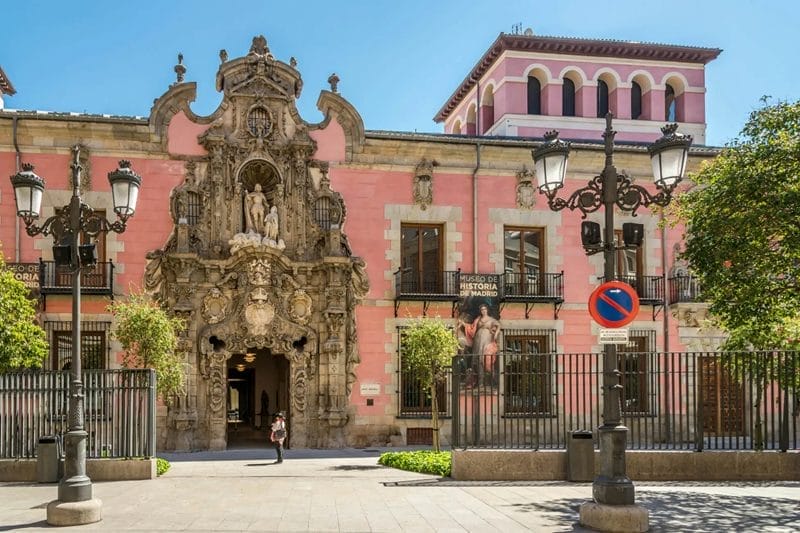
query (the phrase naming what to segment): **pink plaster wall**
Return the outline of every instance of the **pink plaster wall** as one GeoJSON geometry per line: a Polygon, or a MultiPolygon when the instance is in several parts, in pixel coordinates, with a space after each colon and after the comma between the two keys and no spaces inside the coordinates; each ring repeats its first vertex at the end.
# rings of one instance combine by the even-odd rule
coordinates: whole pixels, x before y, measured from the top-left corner
{"type": "Polygon", "coordinates": [[[205,155],[207,152],[204,147],[198,144],[198,136],[205,132],[209,126],[195,123],[189,120],[183,111],[179,111],[170,120],[167,132],[168,142],[168,150],[170,154],[183,155],[205,155]]]}
{"type": "Polygon", "coordinates": [[[344,131],[336,118],[329,122],[326,128],[309,132],[309,134],[318,144],[317,150],[314,156],[317,159],[332,162],[342,161],[345,159],[346,147],[346,141],[344,131]]]}

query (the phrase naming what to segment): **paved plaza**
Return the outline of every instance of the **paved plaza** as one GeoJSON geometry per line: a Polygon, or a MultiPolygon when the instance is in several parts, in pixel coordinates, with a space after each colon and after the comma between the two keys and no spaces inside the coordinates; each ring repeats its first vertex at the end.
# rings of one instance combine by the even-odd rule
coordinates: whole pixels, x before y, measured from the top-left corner
{"type": "MultiPolygon", "coordinates": [[[[264,449],[163,455],[173,463],[168,473],[156,480],[94,483],[95,495],[103,501],[103,521],[76,529],[118,531],[240,531],[459,532],[586,531],[577,524],[578,506],[591,498],[591,483],[545,482],[459,482],[382,467],[376,463],[380,450],[287,450],[284,464],[274,464],[274,451],[264,449]]],[[[787,532],[800,530],[800,482],[696,483],[637,483],[637,501],[650,511],[651,532],[713,532],[742,531],[787,532]]],[[[0,531],[34,531],[50,528],[45,521],[47,503],[56,497],[57,490],[54,484],[0,483],[0,531]]]]}

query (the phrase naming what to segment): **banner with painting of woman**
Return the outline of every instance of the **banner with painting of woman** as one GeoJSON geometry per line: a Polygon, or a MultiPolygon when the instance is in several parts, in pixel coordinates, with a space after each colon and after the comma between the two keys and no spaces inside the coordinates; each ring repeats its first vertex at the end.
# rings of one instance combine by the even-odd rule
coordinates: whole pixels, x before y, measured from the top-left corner
{"type": "Polygon", "coordinates": [[[465,383],[469,386],[477,384],[494,384],[497,356],[499,349],[501,326],[499,319],[499,275],[469,274],[460,274],[460,293],[461,299],[459,316],[456,328],[456,333],[461,349],[461,355],[471,355],[466,370],[465,383]]]}

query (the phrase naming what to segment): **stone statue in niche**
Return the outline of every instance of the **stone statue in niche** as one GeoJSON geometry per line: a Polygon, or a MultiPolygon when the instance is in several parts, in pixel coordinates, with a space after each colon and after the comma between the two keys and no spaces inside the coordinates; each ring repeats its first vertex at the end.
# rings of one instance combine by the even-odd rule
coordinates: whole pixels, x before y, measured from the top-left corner
{"type": "Polygon", "coordinates": [[[265,241],[278,242],[278,226],[279,222],[278,217],[277,208],[274,204],[264,219],[264,235],[265,241]]]}
{"type": "Polygon", "coordinates": [[[258,248],[265,247],[276,248],[281,250],[285,249],[285,242],[279,238],[279,219],[276,205],[270,208],[260,184],[256,183],[253,191],[248,193],[245,197],[245,209],[246,225],[245,232],[236,234],[228,242],[232,254],[244,248],[258,248]],[[265,212],[269,207],[269,213],[265,212]]]}
{"type": "Polygon", "coordinates": [[[245,200],[246,208],[246,220],[247,224],[246,231],[249,233],[257,233],[264,236],[264,229],[265,211],[268,205],[266,197],[262,191],[261,185],[256,183],[253,191],[248,193],[245,200]]]}

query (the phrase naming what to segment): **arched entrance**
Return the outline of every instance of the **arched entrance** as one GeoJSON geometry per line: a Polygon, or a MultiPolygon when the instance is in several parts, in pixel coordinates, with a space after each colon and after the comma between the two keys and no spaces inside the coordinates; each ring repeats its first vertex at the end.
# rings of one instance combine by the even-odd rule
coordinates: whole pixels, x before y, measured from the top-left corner
{"type": "Polygon", "coordinates": [[[227,361],[227,449],[239,448],[268,447],[269,428],[274,413],[281,411],[287,415],[287,422],[291,421],[289,362],[283,354],[273,354],[269,349],[248,349],[245,353],[235,354],[227,361]]]}

